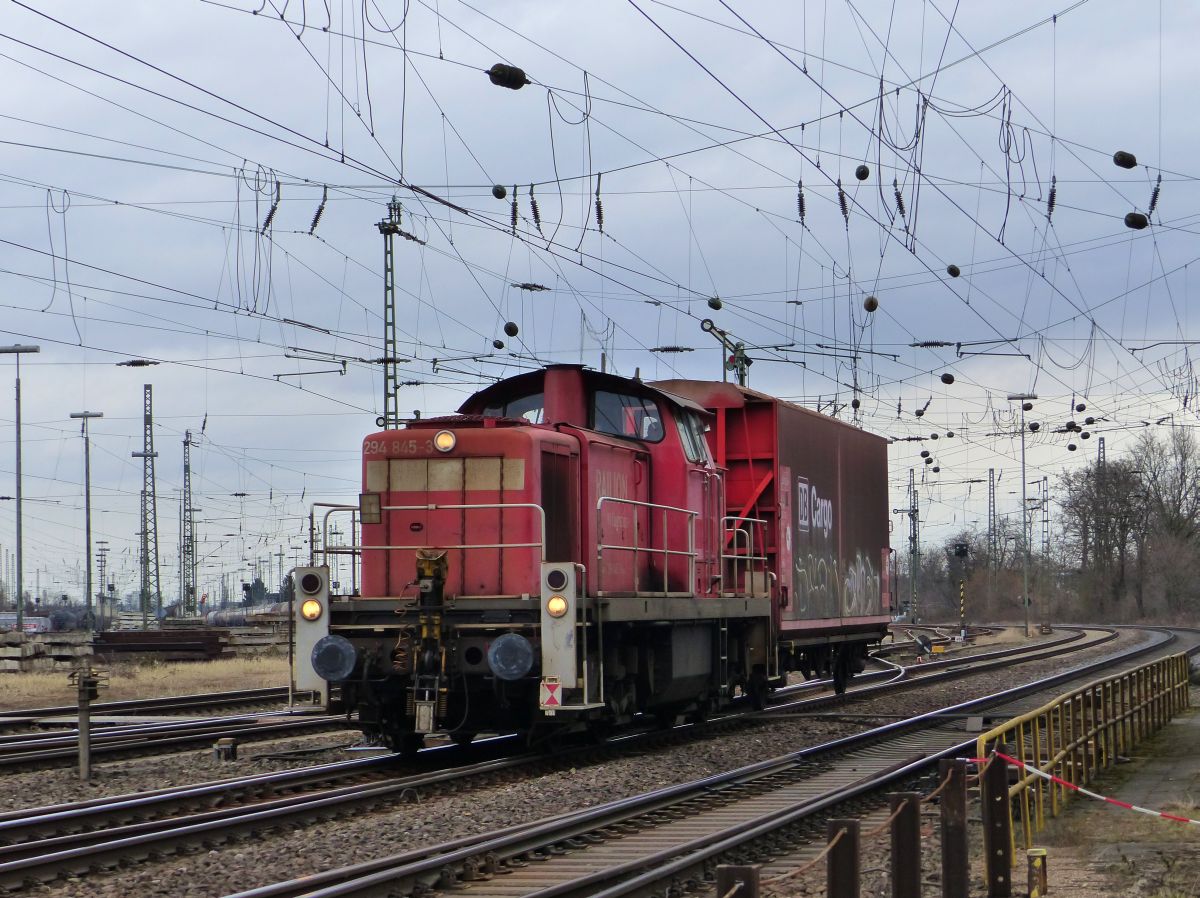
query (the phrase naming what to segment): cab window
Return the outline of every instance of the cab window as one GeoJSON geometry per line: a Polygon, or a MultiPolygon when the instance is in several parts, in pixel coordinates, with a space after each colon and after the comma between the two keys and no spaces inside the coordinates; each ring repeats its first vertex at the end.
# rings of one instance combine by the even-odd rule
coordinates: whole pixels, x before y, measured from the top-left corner
{"type": "Polygon", "coordinates": [[[597,390],[593,397],[592,424],[593,430],[618,436],[651,442],[661,441],[664,434],[661,416],[657,404],[650,398],[597,390]]]}
{"type": "Polygon", "coordinates": [[[526,396],[498,401],[485,407],[483,414],[486,417],[520,418],[535,424],[544,423],[544,395],[541,391],[526,396]]]}
{"type": "Polygon", "coordinates": [[[704,426],[697,415],[692,411],[684,409],[677,409],[674,416],[686,457],[691,462],[701,464],[709,460],[708,446],[704,434],[704,426]]]}

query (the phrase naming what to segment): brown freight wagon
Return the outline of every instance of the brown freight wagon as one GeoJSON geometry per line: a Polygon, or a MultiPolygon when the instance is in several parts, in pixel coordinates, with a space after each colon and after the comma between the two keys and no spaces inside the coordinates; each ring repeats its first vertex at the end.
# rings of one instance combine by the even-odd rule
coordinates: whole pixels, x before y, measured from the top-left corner
{"type": "Polygon", "coordinates": [[[717,464],[725,469],[726,512],[734,533],[725,549],[728,554],[764,557],[774,580],[769,584],[782,667],[812,675],[832,675],[841,689],[851,673],[861,671],[868,646],[884,638],[891,618],[891,587],[886,440],[842,421],[732,383],[668,379],[653,386],[701,404],[716,416],[706,436],[717,464]]]}

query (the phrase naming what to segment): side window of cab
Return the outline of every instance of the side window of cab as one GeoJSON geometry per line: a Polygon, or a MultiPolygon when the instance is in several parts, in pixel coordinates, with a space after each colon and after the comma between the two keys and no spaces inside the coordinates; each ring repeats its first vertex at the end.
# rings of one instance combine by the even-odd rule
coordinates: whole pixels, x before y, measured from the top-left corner
{"type": "Polygon", "coordinates": [[[710,461],[710,455],[704,433],[705,428],[698,415],[687,409],[675,409],[674,416],[686,457],[691,462],[697,464],[703,464],[710,461]]]}
{"type": "Polygon", "coordinates": [[[664,435],[662,417],[656,402],[646,397],[597,390],[593,395],[592,418],[592,428],[596,431],[622,437],[650,442],[660,442],[664,435]]]}

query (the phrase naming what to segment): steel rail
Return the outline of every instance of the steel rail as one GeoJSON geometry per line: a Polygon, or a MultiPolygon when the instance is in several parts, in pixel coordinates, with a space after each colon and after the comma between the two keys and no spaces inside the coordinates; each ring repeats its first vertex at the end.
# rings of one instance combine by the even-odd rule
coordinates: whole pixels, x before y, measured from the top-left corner
{"type": "Polygon", "coordinates": [[[250,808],[217,809],[174,820],[147,822],[118,828],[14,844],[0,850],[0,889],[15,889],[30,881],[50,881],[62,875],[85,872],[95,866],[114,865],[156,852],[171,851],[185,844],[225,840],[288,822],[333,817],[349,811],[354,804],[390,798],[400,800],[416,795],[415,789],[474,775],[493,774],[546,757],[525,755],[427,774],[411,775],[380,784],[338,787],[323,791],[262,801],[250,808]]]}
{"type": "MultiPolygon", "coordinates": [[[[92,742],[117,741],[130,737],[153,736],[162,733],[186,732],[204,727],[216,728],[243,724],[252,721],[276,718],[288,712],[275,712],[256,714],[242,714],[218,717],[190,718],[163,720],[144,720],[101,727],[92,734],[92,742]]],[[[64,731],[49,730],[0,736],[0,754],[10,750],[16,751],[42,746],[53,746],[61,744],[75,744],[77,731],[72,728],[64,731]]],[[[70,723],[70,718],[66,718],[62,723],[70,723]]]]}
{"type": "MultiPolygon", "coordinates": [[[[187,695],[91,703],[91,712],[96,715],[137,713],[151,711],[161,713],[176,710],[193,710],[197,708],[220,707],[239,704],[281,702],[288,700],[288,687],[269,687],[263,688],[214,693],[201,693],[187,695]]],[[[78,711],[77,704],[39,708],[7,710],[0,711],[0,718],[52,717],[73,714],[78,711]]]]}
{"type": "MultiPolygon", "coordinates": [[[[1042,657],[1051,656],[1065,646],[1087,637],[1087,631],[1082,628],[1071,630],[1068,635],[1031,646],[1027,645],[925,662],[919,665],[905,668],[905,679],[914,684],[939,677],[941,672],[965,666],[976,667],[1004,659],[1037,660],[1042,657]]],[[[867,690],[862,684],[883,680],[889,682],[895,677],[895,670],[864,672],[852,678],[851,687],[845,695],[856,696],[867,690]]],[[[820,679],[778,688],[771,694],[777,698],[810,689],[832,686],[832,679],[820,679]]],[[[1091,630],[1110,633],[1102,642],[1116,638],[1117,630],[1092,626],[1091,630]]],[[[831,703],[837,703],[846,696],[832,696],[828,697],[831,703]]],[[[757,713],[769,715],[778,708],[771,708],[757,713]]],[[[1007,666],[997,662],[996,667],[1007,666]]]]}
{"type": "MultiPolygon", "coordinates": [[[[798,806],[788,813],[768,815],[702,839],[678,846],[673,852],[663,852],[605,871],[603,875],[582,877],[562,886],[536,891],[537,898],[620,898],[648,894],[664,883],[690,877],[702,877],[705,869],[727,852],[742,850],[751,845],[763,845],[806,818],[910,777],[932,766],[944,757],[974,756],[975,738],[969,738],[945,747],[923,758],[841,791],[798,806]],[[606,882],[614,882],[606,888],[596,888],[606,882]]],[[[996,695],[1023,698],[1090,675],[1112,665],[1112,661],[1100,661],[1086,667],[1056,675],[1025,687],[1019,687],[996,695]]],[[[1174,642],[1174,634],[1159,644],[1137,648],[1123,655],[1121,661],[1127,661],[1146,655],[1174,642]]],[[[979,710],[977,700],[943,710],[949,712],[979,710]]],[[[1188,650],[1189,655],[1200,653],[1200,644],[1188,650]]]]}
{"type": "MultiPolygon", "coordinates": [[[[326,730],[345,726],[342,717],[298,715],[290,718],[257,723],[246,717],[239,722],[211,724],[203,721],[159,730],[156,735],[151,728],[139,728],[139,732],[122,732],[106,737],[98,733],[92,737],[92,754],[96,756],[157,752],[209,743],[215,738],[236,737],[247,739],[277,738],[281,735],[326,730]]],[[[28,769],[36,766],[74,763],[78,756],[78,736],[51,735],[45,740],[26,740],[25,744],[0,752],[0,767],[28,769]],[[47,742],[60,747],[37,748],[47,742]]]]}
{"type": "MultiPolygon", "coordinates": [[[[174,820],[136,823],[75,837],[39,837],[37,833],[54,832],[56,826],[93,829],[110,812],[125,817],[146,813],[151,806],[163,807],[174,801],[213,802],[236,786],[246,791],[297,787],[330,779],[333,770],[345,770],[347,776],[392,762],[391,756],[285,772],[210,784],[179,790],[161,790],[158,794],[115,799],[107,809],[101,801],[86,802],[87,808],[65,806],[0,815],[0,840],[32,839],[36,841],[0,853],[0,887],[29,879],[49,879],[96,864],[106,864],[165,850],[189,841],[210,841],[285,822],[344,814],[349,805],[394,798],[408,791],[474,774],[484,775],[547,758],[526,756],[420,777],[408,777],[389,783],[338,787],[317,793],[260,801],[248,814],[245,808],[224,808],[174,820]],[[18,813],[31,819],[27,829],[15,820],[18,813]]],[[[617,747],[628,744],[630,736],[617,741],[617,747]]],[[[552,762],[564,761],[561,752],[552,762]]]]}
{"type": "Polygon", "coordinates": [[[384,769],[395,764],[397,756],[387,755],[334,762],[291,770],[263,773],[190,785],[182,788],[174,787],[32,808],[0,812],[0,843],[24,842],[56,833],[64,825],[81,830],[94,829],[115,813],[148,816],[172,805],[195,803],[213,804],[235,799],[241,794],[251,794],[298,787],[310,782],[324,782],[384,769]]]}
{"type": "MultiPolygon", "coordinates": [[[[1155,652],[1175,639],[1169,633],[1156,642],[1016,688],[887,725],[733,771],[549,819],[365,863],[236,893],[232,898],[342,898],[469,886],[480,870],[497,869],[506,861],[535,852],[559,853],[583,847],[589,840],[605,838],[603,831],[668,804],[710,795],[736,784],[767,776],[822,754],[894,737],[947,716],[981,710],[1046,690],[1104,667],[1155,652]]],[[[626,876],[633,872],[660,880],[676,874],[681,865],[704,863],[707,858],[751,838],[827,806],[836,798],[831,795],[812,799],[782,817],[776,810],[764,819],[738,825],[743,832],[722,831],[700,841],[704,844],[685,843],[674,853],[684,859],[669,861],[659,853],[611,875],[626,876]]],[[[956,739],[941,751],[896,768],[886,777],[856,784],[854,795],[935,762],[940,756],[968,749],[974,740],[956,739]]],[[[544,890],[537,893],[542,898],[560,894],[596,895],[606,876],[591,874],[577,882],[578,889],[544,890]]],[[[842,802],[849,793],[843,788],[836,799],[842,802]]]]}

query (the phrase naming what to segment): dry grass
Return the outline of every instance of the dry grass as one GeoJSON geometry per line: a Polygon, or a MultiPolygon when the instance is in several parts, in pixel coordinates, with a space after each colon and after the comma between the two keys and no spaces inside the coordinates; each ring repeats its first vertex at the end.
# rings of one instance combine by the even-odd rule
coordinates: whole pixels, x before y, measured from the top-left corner
{"type": "MultiPolygon", "coordinates": [[[[162,662],[120,663],[110,666],[97,665],[107,672],[107,686],[101,690],[100,701],[113,701],[242,689],[286,686],[289,680],[287,657],[269,657],[224,659],[208,662],[162,662]]],[[[65,672],[52,673],[0,673],[0,710],[6,710],[74,704],[76,693],[65,672]]]]}

